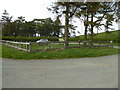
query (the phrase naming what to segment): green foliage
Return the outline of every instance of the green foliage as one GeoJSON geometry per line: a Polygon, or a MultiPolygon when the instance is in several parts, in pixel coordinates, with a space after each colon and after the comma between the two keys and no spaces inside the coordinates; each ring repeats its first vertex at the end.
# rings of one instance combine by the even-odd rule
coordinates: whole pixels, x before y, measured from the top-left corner
{"type": "Polygon", "coordinates": [[[3,40],[17,41],[21,42],[19,41],[27,42],[25,41],[30,42],[35,42],[40,39],[48,39],[50,41],[58,41],[58,38],[56,37],[24,37],[20,36],[16,37],[7,37],[3,36],[2,39],[3,40]]]}
{"type": "Polygon", "coordinates": [[[56,18],[58,19],[54,21],[50,18],[42,19],[35,19],[31,21],[27,21],[26,22],[25,17],[21,16],[16,19],[17,20],[12,21],[12,17],[9,17],[9,12],[8,14],[6,10],[5,10],[2,16],[2,19],[0,21],[5,22],[3,23],[2,32],[2,36],[13,36],[17,37],[15,36],[31,37],[36,36],[34,35],[39,34],[41,36],[54,36],[59,37],[60,31],[63,26],[61,24],[59,18],[56,18]]]}
{"type": "MultiPolygon", "coordinates": [[[[104,26],[107,32],[109,28],[110,29],[111,29],[110,26],[112,26],[113,23],[111,22],[114,21],[115,17],[114,19],[114,12],[116,8],[115,3],[111,2],[88,2],[84,3],[82,6],[81,4],[78,11],[77,9],[76,16],[76,17],[80,18],[84,16],[84,20],[83,18],[85,28],[84,33],[85,31],[85,36],[84,34],[85,38],[84,38],[86,41],[87,37],[87,31],[91,31],[89,32],[91,33],[89,38],[92,42],[93,40],[94,33],[93,30],[94,32],[94,27],[98,29],[99,31],[101,28],[101,26],[104,26]],[[96,18],[96,20],[93,20],[93,18],[96,18]],[[102,22],[104,19],[105,23],[102,22]]],[[[107,33],[106,36],[107,38],[107,33]]]]}
{"type": "MultiPolygon", "coordinates": [[[[120,39],[118,35],[120,32],[120,30],[116,31],[112,31],[108,33],[108,37],[106,40],[106,32],[97,34],[94,36],[94,41],[105,41],[112,40],[116,42],[117,44],[117,42],[120,43],[120,39]]],[[[16,37],[9,37],[3,36],[2,39],[5,40],[18,41],[29,41],[34,42],[40,39],[42,39],[46,38],[50,41],[58,41],[58,38],[56,37],[24,37],[20,36],[16,37]]],[[[81,36],[73,37],[68,38],[69,41],[80,41],[78,40],[83,41],[84,41],[84,37],[82,34],[81,36]]],[[[89,35],[88,37],[87,35],[88,39],[89,41],[90,39],[89,35]]]]}
{"type": "Polygon", "coordinates": [[[10,36],[11,35],[13,30],[11,28],[13,27],[12,22],[12,16],[9,16],[9,14],[5,9],[2,16],[2,19],[0,21],[3,22],[4,27],[2,29],[2,35],[6,36],[10,36]]]}
{"type": "Polygon", "coordinates": [[[85,39],[82,37],[71,37],[67,39],[70,41],[83,41],[85,39]]]}

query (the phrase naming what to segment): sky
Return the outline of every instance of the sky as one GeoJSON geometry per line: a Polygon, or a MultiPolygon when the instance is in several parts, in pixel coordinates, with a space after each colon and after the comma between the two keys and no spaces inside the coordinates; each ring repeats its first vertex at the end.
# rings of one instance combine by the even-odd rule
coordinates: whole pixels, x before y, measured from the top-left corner
{"type": "Polygon", "coordinates": [[[47,8],[47,7],[51,7],[49,6],[53,3],[51,2],[56,0],[1,0],[0,11],[0,17],[1,15],[4,11],[4,10],[8,10],[6,11],[11,15],[9,16],[13,16],[13,19],[17,19],[17,17],[22,16],[24,16],[25,17],[27,21],[33,20],[35,18],[43,18],[52,17],[53,19],[53,15],[52,12],[48,11],[47,8]]]}
{"type": "MultiPolygon", "coordinates": [[[[51,7],[49,6],[53,4],[51,3],[57,1],[55,0],[1,0],[0,3],[1,1],[0,6],[0,17],[1,17],[3,12],[5,11],[3,10],[7,10],[7,12],[11,15],[9,16],[13,16],[13,20],[17,19],[17,17],[22,16],[26,17],[25,18],[25,20],[30,21],[37,18],[38,19],[44,19],[50,17],[53,19],[56,17],[52,14],[53,13],[49,11],[48,12],[47,7],[51,7]]],[[[76,31],[76,32],[80,31],[80,34],[84,34],[84,27],[82,23],[80,23],[80,20],[76,20],[76,22],[74,24],[78,26],[79,26],[76,31]]],[[[113,27],[117,30],[118,29],[118,25],[115,23],[113,23],[113,27]]],[[[78,32],[77,35],[79,35],[78,32]]],[[[100,32],[102,32],[101,30],[100,32]]]]}

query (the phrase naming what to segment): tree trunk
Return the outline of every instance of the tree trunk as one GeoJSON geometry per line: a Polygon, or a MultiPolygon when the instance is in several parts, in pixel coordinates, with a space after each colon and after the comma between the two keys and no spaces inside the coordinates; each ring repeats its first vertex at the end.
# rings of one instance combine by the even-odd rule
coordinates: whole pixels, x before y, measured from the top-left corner
{"type": "Polygon", "coordinates": [[[93,13],[91,13],[91,29],[90,42],[90,46],[93,46],[93,33],[94,35],[93,29],[94,25],[93,27],[93,13]]]}
{"type": "Polygon", "coordinates": [[[69,11],[69,5],[66,5],[66,9],[65,20],[65,35],[64,33],[65,37],[65,41],[64,48],[67,48],[68,44],[68,35],[69,29],[68,31],[69,19],[68,13],[69,11]]]}
{"type": "Polygon", "coordinates": [[[106,40],[108,40],[108,32],[107,31],[109,30],[106,30],[106,40]]]}
{"type": "MultiPolygon", "coordinates": [[[[84,41],[87,41],[87,33],[88,23],[87,25],[88,20],[88,16],[87,14],[87,18],[85,22],[85,28],[84,37],[84,41]]],[[[84,44],[86,47],[86,42],[84,44]]]]}

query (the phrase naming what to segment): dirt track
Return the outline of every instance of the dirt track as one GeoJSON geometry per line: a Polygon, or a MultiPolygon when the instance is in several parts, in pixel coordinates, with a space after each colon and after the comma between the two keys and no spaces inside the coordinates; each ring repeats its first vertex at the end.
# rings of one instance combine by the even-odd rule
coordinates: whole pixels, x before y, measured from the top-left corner
{"type": "Polygon", "coordinates": [[[2,87],[5,88],[117,88],[118,86],[118,55],[114,55],[110,56],[106,56],[93,58],[87,58],[73,59],[55,60],[17,60],[3,59],[2,62],[3,69],[2,74],[2,87]]]}

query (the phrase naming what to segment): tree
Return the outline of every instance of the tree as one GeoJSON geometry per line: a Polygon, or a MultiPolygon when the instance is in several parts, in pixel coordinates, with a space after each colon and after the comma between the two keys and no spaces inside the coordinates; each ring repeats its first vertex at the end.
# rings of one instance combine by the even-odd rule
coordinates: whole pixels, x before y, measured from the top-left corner
{"type": "Polygon", "coordinates": [[[21,36],[30,37],[34,36],[35,33],[36,35],[36,29],[35,31],[36,26],[34,22],[35,21],[27,21],[26,22],[25,17],[21,16],[19,18],[18,16],[18,20],[17,18],[13,23],[14,27],[13,31],[14,29],[14,35],[12,36],[21,36]]]}
{"type": "Polygon", "coordinates": [[[12,28],[12,16],[9,16],[9,13],[5,10],[4,10],[1,21],[3,23],[2,34],[4,36],[11,36],[13,32],[11,26],[12,28]]]}
{"type": "Polygon", "coordinates": [[[21,16],[19,17],[17,17],[19,18],[14,21],[15,28],[14,26],[15,29],[14,30],[14,35],[17,36],[25,36],[25,31],[24,27],[25,23],[25,17],[21,16]]]}
{"type": "Polygon", "coordinates": [[[24,28],[25,36],[29,37],[33,37],[36,33],[36,26],[34,22],[32,21],[27,22],[27,20],[24,24],[24,28]]]}
{"type": "Polygon", "coordinates": [[[61,25],[60,16],[57,16],[55,20],[55,21],[52,22],[54,23],[53,30],[53,36],[55,37],[59,37],[60,33],[61,35],[61,29],[64,27],[61,25]]]}
{"type": "Polygon", "coordinates": [[[51,18],[46,18],[48,19],[36,19],[34,20],[36,24],[36,29],[38,34],[39,32],[40,36],[52,36],[53,29],[54,25],[54,23],[51,18]]]}
{"type": "Polygon", "coordinates": [[[106,23],[101,22],[105,19],[106,16],[107,17],[109,18],[106,18],[107,19],[107,23],[109,24],[106,25],[111,25],[110,24],[113,19],[113,15],[112,15],[115,9],[114,3],[110,2],[87,2],[80,7],[80,11],[78,11],[78,15],[79,17],[83,16],[85,17],[84,22],[85,30],[84,39],[85,41],[87,37],[86,33],[87,35],[87,30],[89,26],[90,30],[89,28],[90,34],[90,41],[91,41],[90,45],[92,46],[93,44],[94,30],[95,27],[99,28],[99,26],[100,28],[103,24],[105,27],[106,23]],[[108,16],[108,14],[110,14],[109,17],[108,16]]]}
{"type": "Polygon", "coordinates": [[[117,9],[117,15],[119,20],[120,18],[120,1],[115,3],[117,8],[116,11],[117,9]]]}
{"type": "Polygon", "coordinates": [[[105,24],[104,24],[106,35],[106,40],[108,40],[109,29],[113,30],[114,29],[109,26],[112,26],[112,21],[114,20],[113,15],[107,14],[105,18],[106,20],[105,24]]]}
{"type": "MultiPolygon", "coordinates": [[[[80,2],[81,6],[80,4],[79,7],[77,8],[79,8],[76,13],[76,15],[78,18],[82,18],[80,17],[84,18],[82,19],[84,23],[85,28],[84,33],[84,41],[88,40],[87,39],[87,36],[88,28],[91,34],[90,35],[91,46],[92,44],[93,39],[93,35],[94,31],[93,33],[94,25],[94,18],[98,9],[100,8],[100,2],[86,2],[81,4],[80,2]]],[[[83,44],[86,45],[86,43],[83,44]]]]}
{"type": "Polygon", "coordinates": [[[8,14],[7,10],[3,10],[5,11],[1,14],[4,14],[2,16],[2,20],[0,21],[7,22],[5,23],[10,22],[12,21],[12,16],[9,17],[9,12],[8,14]]]}
{"type": "MultiPolygon", "coordinates": [[[[120,1],[118,3],[118,11],[117,9],[118,13],[117,12],[119,22],[117,23],[120,24],[120,1]]],[[[118,29],[120,29],[120,25],[118,27],[118,29]]]]}
{"type": "MultiPolygon", "coordinates": [[[[77,7],[74,6],[74,2],[55,2],[51,8],[47,8],[51,11],[54,11],[52,12],[57,14],[57,16],[64,16],[65,20],[65,29],[64,34],[65,44],[65,48],[67,48],[68,44],[68,40],[69,30],[71,26],[70,21],[70,19],[74,16],[75,10],[76,12],[77,7]]],[[[68,0],[68,1],[69,1],[70,0],[68,0]]]]}
{"type": "MultiPolygon", "coordinates": [[[[78,18],[84,22],[85,29],[84,32],[84,41],[87,41],[87,34],[89,23],[88,25],[89,20],[88,22],[89,18],[89,11],[88,13],[89,9],[88,4],[86,3],[77,3],[77,7],[78,7],[76,14],[75,14],[77,18],[78,18]],[[83,19],[81,19],[82,16],[83,19]]],[[[84,44],[86,47],[86,42],[84,44]]]]}
{"type": "Polygon", "coordinates": [[[120,29],[120,0],[119,2],[115,2],[116,8],[116,9],[115,15],[116,13],[115,17],[116,15],[116,20],[115,20],[118,24],[118,29],[120,29]]]}

